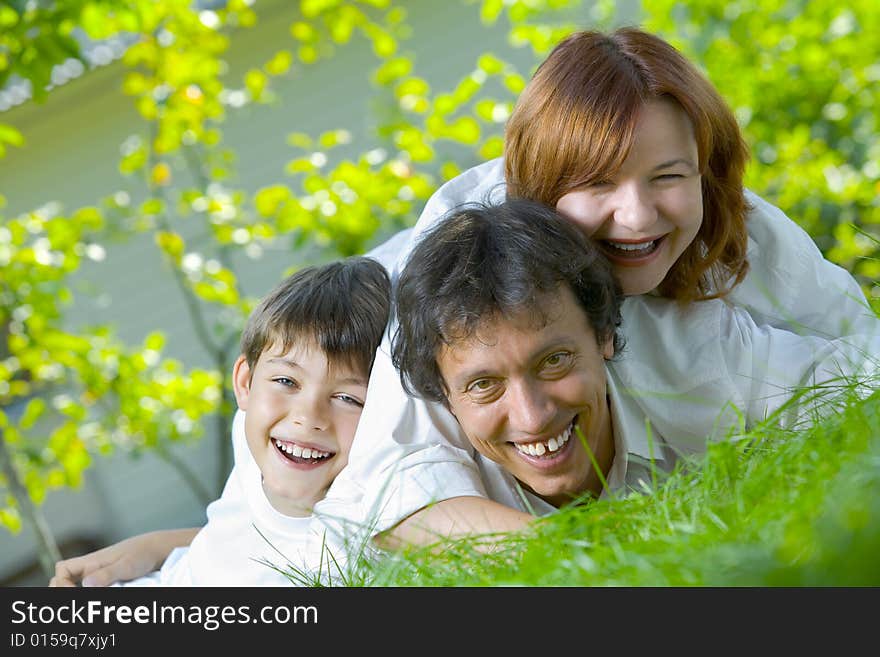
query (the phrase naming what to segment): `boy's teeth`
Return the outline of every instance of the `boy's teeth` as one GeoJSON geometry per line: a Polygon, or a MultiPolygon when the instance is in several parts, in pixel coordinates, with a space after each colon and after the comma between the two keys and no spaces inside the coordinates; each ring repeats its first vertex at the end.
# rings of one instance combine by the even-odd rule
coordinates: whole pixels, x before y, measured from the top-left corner
{"type": "Polygon", "coordinates": [[[545,442],[541,441],[532,443],[523,444],[515,443],[515,446],[521,453],[533,456],[542,456],[548,452],[552,453],[558,451],[570,438],[574,423],[572,422],[563,432],[545,442]]]}
{"type": "Polygon", "coordinates": [[[318,459],[328,457],[330,453],[308,448],[303,448],[295,443],[294,445],[284,443],[278,440],[275,440],[275,444],[279,449],[292,456],[307,459],[318,459]]]}

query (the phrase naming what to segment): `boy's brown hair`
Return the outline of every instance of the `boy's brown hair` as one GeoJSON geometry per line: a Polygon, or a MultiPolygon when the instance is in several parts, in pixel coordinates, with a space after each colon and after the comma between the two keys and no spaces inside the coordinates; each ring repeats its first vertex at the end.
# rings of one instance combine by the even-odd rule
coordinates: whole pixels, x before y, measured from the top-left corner
{"type": "Polygon", "coordinates": [[[277,342],[286,351],[297,341],[310,340],[325,353],[330,364],[347,366],[368,376],[388,321],[390,310],[390,280],[383,266],[376,261],[366,257],[351,257],[346,259],[319,266],[307,267],[289,276],[264,297],[251,314],[241,337],[240,348],[252,373],[262,352],[277,342]]]}

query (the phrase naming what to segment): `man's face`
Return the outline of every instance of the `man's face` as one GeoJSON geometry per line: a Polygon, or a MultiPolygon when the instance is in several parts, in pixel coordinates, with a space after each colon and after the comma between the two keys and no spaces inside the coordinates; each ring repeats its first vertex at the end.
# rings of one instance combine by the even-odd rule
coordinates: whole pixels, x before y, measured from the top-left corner
{"type": "Polygon", "coordinates": [[[537,328],[533,312],[526,309],[511,317],[493,317],[486,320],[470,338],[441,347],[436,361],[446,386],[449,406],[471,443],[478,452],[502,466],[532,491],[552,504],[559,506],[588,490],[595,490],[597,479],[588,454],[574,428],[578,427],[600,462],[614,455],[609,408],[606,397],[605,359],[613,355],[612,341],[599,345],[583,311],[567,286],[561,286],[558,294],[542,299],[542,306],[551,310],[546,325],[537,328]]]}
{"type": "Polygon", "coordinates": [[[252,372],[243,356],[236,361],[232,375],[238,407],[246,411],[245,430],[248,445],[262,474],[264,491],[275,509],[288,516],[307,516],[316,502],[324,497],[329,486],[346,463],[366,396],[367,375],[336,364],[331,368],[323,350],[307,341],[292,346],[285,354],[277,343],[263,350],[252,372]]]}

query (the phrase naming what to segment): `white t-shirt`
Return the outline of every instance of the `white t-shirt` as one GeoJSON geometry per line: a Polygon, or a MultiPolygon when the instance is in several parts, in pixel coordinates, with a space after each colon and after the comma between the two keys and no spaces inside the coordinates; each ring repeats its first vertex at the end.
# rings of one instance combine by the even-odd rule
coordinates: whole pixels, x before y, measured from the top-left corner
{"type": "Polygon", "coordinates": [[[233,440],[234,466],[220,498],[207,507],[207,523],[195,536],[190,546],[173,550],[159,571],[123,584],[123,586],[287,586],[310,583],[313,579],[321,537],[313,532],[317,526],[312,517],[292,517],[281,514],[271,506],[262,488],[261,474],[245,440],[243,425],[234,425],[242,440],[233,440]],[[298,579],[295,569],[304,574],[305,579],[298,579]],[[284,575],[282,571],[292,572],[292,579],[284,575]]]}
{"type": "MultiPolygon", "coordinates": [[[[880,322],[870,310],[858,285],[849,273],[824,259],[810,237],[779,210],[749,192],[749,274],[725,300],[691,304],[684,316],[673,302],[644,295],[626,299],[622,329],[628,344],[624,355],[607,366],[610,389],[616,390],[612,411],[619,445],[610,477],[622,487],[635,483],[646,469],[631,464],[648,463],[652,454],[643,436],[646,418],[671,449],[652,452],[655,462],[670,465],[676,451],[699,452],[705,449],[707,437],[722,435],[739,420],[730,407],[719,417],[727,403],[743,410],[749,419],[758,420],[781,403],[779,387],[788,388],[826,367],[833,368],[835,352],[852,361],[844,369],[857,369],[865,359],[844,345],[773,330],[776,326],[815,336],[873,335],[880,332],[880,322]]],[[[511,479],[473,451],[454,418],[442,406],[406,396],[389,356],[392,326],[376,356],[365,406],[347,466],[315,509],[316,517],[330,529],[339,550],[346,542],[364,543],[358,529],[373,534],[386,529],[431,502],[459,496],[482,496],[510,502],[511,479]]],[[[472,201],[494,202],[504,197],[503,168],[499,158],[470,169],[440,188],[429,200],[411,234],[398,235],[392,249],[380,247],[374,253],[396,279],[419,235],[453,206],[472,201]]],[[[880,352],[867,337],[860,345],[880,352]]],[[[234,440],[244,440],[243,434],[234,431],[234,440]]]]}
{"type": "MultiPolygon", "coordinates": [[[[798,388],[824,383],[832,395],[840,377],[875,378],[880,357],[880,335],[847,337],[832,341],[755,324],[748,313],[717,300],[695,303],[683,308],[668,299],[644,296],[628,298],[622,306],[623,326],[629,327],[627,347],[605,366],[615,440],[615,457],[607,479],[610,492],[643,488],[651,479],[651,462],[661,472],[669,472],[682,455],[705,453],[707,441],[721,439],[743,423],[746,428],[778,411],[798,388]]],[[[399,385],[391,385],[398,376],[387,354],[376,360],[365,406],[349,461],[314,512],[348,518],[346,523],[331,524],[334,543],[342,546],[364,526],[373,534],[388,528],[428,504],[458,496],[485,497],[527,512],[546,513],[554,508],[529,494],[527,505],[513,478],[495,463],[482,457],[473,449],[454,417],[444,406],[408,396],[399,385]]],[[[785,427],[809,420],[818,409],[830,407],[819,402],[788,408],[777,420],[785,427]]]]}

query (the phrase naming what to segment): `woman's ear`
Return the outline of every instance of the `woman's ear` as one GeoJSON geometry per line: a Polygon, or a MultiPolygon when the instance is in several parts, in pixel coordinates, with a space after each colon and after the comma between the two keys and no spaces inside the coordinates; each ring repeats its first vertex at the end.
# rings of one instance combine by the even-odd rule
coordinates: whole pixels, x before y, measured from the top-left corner
{"type": "Polygon", "coordinates": [[[238,406],[241,410],[246,411],[251,381],[251,373],[250,368],[244,355],[240,355],[236,360],[233,367],[232,380],[234,393],[238,406]]]}

